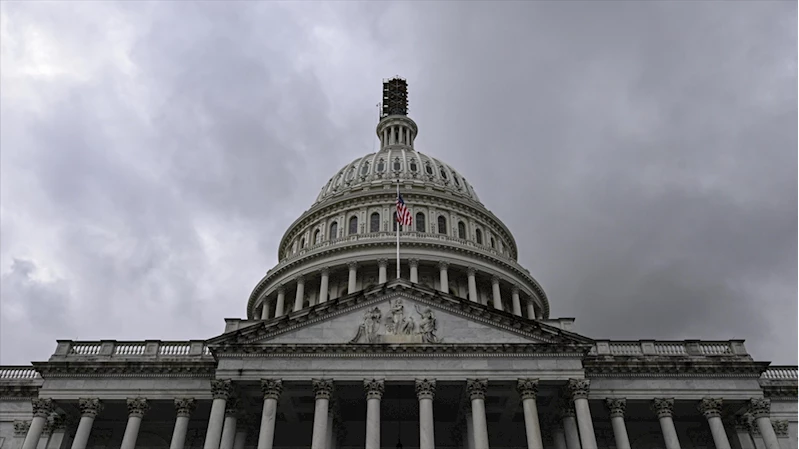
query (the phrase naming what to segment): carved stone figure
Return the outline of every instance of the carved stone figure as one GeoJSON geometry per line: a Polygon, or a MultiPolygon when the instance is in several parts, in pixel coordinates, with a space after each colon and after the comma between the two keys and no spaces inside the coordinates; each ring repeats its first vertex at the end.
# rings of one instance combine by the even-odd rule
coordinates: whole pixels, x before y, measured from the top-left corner
{"type": "Polygon", "coordinates": [[[437,329],[437,321],[433,312],[429,307],[422,311],[417,305],[416,310],[421,317],[419,325],[419,330],[418,332],[422,337],[423,342],[428,343],[438,343],[439,340],[435,333],[437,329]]]}
{"type": "Polygon", "coordinates": [[[379,329],[382,313],[376,306],[375,308],[368,310],[364,313],[363,321],[361,325],[360,324],[356,336],[349,343],[355,343],[363,338],[368,343],[372,343],[376,342],[377,333],[379,329]]]}
{"type": "Polygon", "coordinates": [[[422,311],[417,305],[416,310],[420,317],[418,325],[412,316],[406,316],[402,299],[396,299],[389,302],[389,308],[384,324],[381,320],[383,314],[378,307],[366,311],[356,334],[350,343],[390,343],[394,344],[411,343],[439,343],[442,341],[434,334],[437,330],[437,323],[434,312],[429,307],[422,311]],[[379,333],[381,324],[385,326],[384,333],[379,333]]]}

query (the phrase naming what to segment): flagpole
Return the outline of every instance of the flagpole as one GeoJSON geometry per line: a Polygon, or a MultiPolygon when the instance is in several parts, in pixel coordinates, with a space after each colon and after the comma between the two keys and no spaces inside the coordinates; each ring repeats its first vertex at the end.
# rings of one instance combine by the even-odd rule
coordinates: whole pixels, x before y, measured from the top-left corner
{"type": "MultiPolygon", "coordinates": [[[[400,219],[398,212],[395,212],[395,219],[397,226],[396,228],[397,230],[396,240],[397,244],[396,255],[397,275],[397,279],[400,279],[400,228],[401,224],[400,219]]],[[[400,195],[400,182],[397,178],[397,201],[399,201],[400,195]]]]}

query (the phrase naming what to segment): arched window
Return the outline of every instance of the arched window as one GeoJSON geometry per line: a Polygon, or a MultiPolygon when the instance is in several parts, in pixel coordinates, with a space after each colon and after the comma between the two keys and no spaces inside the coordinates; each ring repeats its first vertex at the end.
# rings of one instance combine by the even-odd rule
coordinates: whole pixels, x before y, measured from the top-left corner
{"type": "Polygon", "coordinates": [[[395,158],[394,162],[393,163],[393,170],[396,171],[400,171],[401,167],[401,163],[399,158],[395,158]]]}
{"type": "Polygon", "coordinates": [[[381,158],[378,162],[377,167],[377,171],[379,172],[383,172],[385,168],[385,161],[381,158]]]}
{"type": "Polygon", "coordinates": [[[362,176],[366,176],[368,174],[369,170],[369,161],[365,162],[364,163],[361,170],[361,174],[362,176]]]}
{"type": "Polygon", "coordinates": [[[465,225],[463,221],[459,221],[458,224],[458,237],[461,239],[466,239],[466,229],[465,225]]]}
{"type": "Polygon", "coordinates": [[[349,221],[349,235],[356,234],[358,230],[358,221],[357,216],[352,216],[349,221]]]}
{"type": "Polygon", "coordinates": [[[438,228],[438,233],[441,234],[447,234],[447,221],[445,216],[439,214],[437,222],[438,228]]]}
{"type": "Polygon", "coordinates": [[[368,232],[374,233],[379,232],[380,228],[380,214],[377,212],[375,212],[371,214],[370,219],[370,231],[368,232]]]}
{"type": "Polygon", "coordinates": [[[346,180],[352,180],[354,176],[355,172],[355,166],[352,166],[348,171],[346,176],[346,180]]]}
{"type": "Polygon", "coordinates": [[[313,240],[313,244],[315,245],[319,243],[320,231],[318,228],[314,233],[313,240]]]}
{"type": "Polygon", "coordinates": [[[330,226],[329,234],[328,239],[330,240],[338,238],[337,222],[333,222],[330,226]]]}
{"type": "Polygon", "coordinates": [[[416,172],[418,168],[415,159],[411,159],[409,166],[410,171],[412,172],[416,172]]]}
{"type": "Polygon", "coordinates": [[[453,179],[455,184],[459,189],[460,187],[460,183],[458,177],[455,175],[453,175],[453,179]]]}
{"type": "Polygon", "coordinates": [[[493,237],[491,237],[490,242],[491,248],[494,249],[495,249],[495,241],[493,237]]]}
{"type": "Polygon", "coordinates": [[[424,213],[420,212],[418,212],[415,217],[416,223],[416,231],[422,233],[426,232],[426,228],[425,217],[424,213]]]}
{"type": "Polygon", "coordinates": [[[443,179],[446,180],[448,179],[448,176],[443,166],[441,167],[440,168],[440,174],[443,179]]]}
{"type": "Polygon", "coordinates": [[[483,239],[482,232],[480,229],[476,229],[475,234],[476,239],[476,243],[482,245],[483,243],[483,239]]]}
{"type": "Polygon", "coordinates": [[[301,249],[305,248],[305,244],[306,242],[304,237],[302,237],[300,243],[300,247],[301,249]]]}
{"type": "Polygon", "coordinates": [[[432,175],[433,175],[434,172],[432,167],[430,163],[427,163],[425,167],[427,174],[432,175]]]}

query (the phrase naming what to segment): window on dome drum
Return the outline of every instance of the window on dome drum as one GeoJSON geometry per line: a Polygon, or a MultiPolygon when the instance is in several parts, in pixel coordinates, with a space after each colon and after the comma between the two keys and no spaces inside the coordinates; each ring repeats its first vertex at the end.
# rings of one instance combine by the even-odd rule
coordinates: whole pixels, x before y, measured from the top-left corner
{"type": "Polygon", "coordinates": [[[303,237],[300,242],[300,247],[301,249],[305,248],[305,238],[303,237]]]}
{"type": "Polygon", "coordinates": [[[447,222],[446,218],[442,215],[439,215],[437,222],[438,228],[438,233],[441,234],[447,234],[447,222]]]}
{"type": "Polygon", "coordinates": [[[432,166],[428,163],[427,165],[426,163],[425,169],[427,173],[427,174],[432,175],[434,173],[433,170],[432,166]]]}
{"type": "Polygon", "coordinates": [[[482,232],[480,229],[476,229],[475,234],[476,239],[476,243],[482,245],[483,243],[482,232]]]}
{"type": "Polygon", "coordinates": [[[370,219],[370,228],[369,232],[374,233],[379,232],[380,228],[380,217],[379,213],[375,212],[371,214],[370,219]]]}
{"type": "Polygon", "coordinates": [[[400,171],[401,167],[401,164],[399,159],[397,157],[394,161],[393,166],[393,170],[396,171],[400,171]]]}
{"type": "Polygon", "coordinates": [[[458,223],[458,238],[462,239],[466,239],[466,228],[464,222],[460,221],[458,223]]]}
{"type": "Polygon", "coordinates": [[[383,159],[380,159],[377,165],[377,171],[379,172],[383,172],[385,168],[385,163],[383,159]]]}
{"type": "Polygon", "coordinates": [[[357,216],[352,216],[349,221],[349,234],[357,234],[358,222],[357,216]]]}
{"type": "Polygon", "coordinates": [[[447,174],[444,168],[445,167],[440,167],[440,173],[441,177],[445,180],[449,179],[448,178],[447,174]]]}
{"type": "Polygon", "coordinates": [[[417,213],[415,218],[416,224],[416,231],[422,233],[426,232],[426,228],[425,217],[424,213],[420,212],[418,213],[417,213]]]}
{"type": "Polygon", "coordinates": [[[410,162],[409,167],[411,172],[416,172],[418,168],[415,160],[413,158],[410,162]]]}
{"type": "Polygon", "coordinates": [[[355,172],[355,168],[354,166],[349,169],[347,174],[346,179],[349,180],[353,179],[355,172]]]}
{"type": "Polygon", "coordinates": [[[314,233],[313,238],[313,244],[315,245],[319,243],[320,231],[318,228],[314,233]]]}
{"type": "Polygon", "coordinates": [[[331,240],[337,238],[338,234],[337,226],[337,222],[333,222],[330,226],[329,236],[328,239],[331,240]]]}
{"type": "MultiPolygon", "coordinates": [[[[398,222],[397,219],[397,215],[396,210],[393,214],[393,231],[397,231],[398,222]]],[[[400,226],[400,231],[402,231],[402,225],[398,225],[400,226]]]]}
{"type": "Polygon", "coordinates": [[[364,163],[361,170],[361,175],[364,176],[368,174],[369,168],[369,164],[368,162],[364,162],[364,163]]]}
{"type": "Polygon", "coordinates": [[[491,237],[490,241],[490,245],[492,249],[495,249],[495,241],[493,237],[491,237]]]}
{"type": "Polygon", "coordinates": [[[453,175],[453,180],[456,186],[459,187],[460,187],[460,183],[458,177],[455,175],[453,175]]]}

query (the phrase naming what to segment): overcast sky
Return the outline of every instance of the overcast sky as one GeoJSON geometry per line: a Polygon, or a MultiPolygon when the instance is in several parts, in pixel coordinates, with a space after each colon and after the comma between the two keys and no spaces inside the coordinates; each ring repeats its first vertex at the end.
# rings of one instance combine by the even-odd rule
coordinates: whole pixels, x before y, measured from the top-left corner
{"type": "Polygon", "coordinates": [[[207,339],[223,332],[225,317],[243,317],[251,289],[276,262],[277,245],[283,232],[314,200],[321,186],[343,165],[373,150],[382,79],[399,74],[409,81],[411,117],[420,125],[417,149],[452,164],[472,183],[486,206],[506,223],[517,239],[521,260],[547,291],[553,316],[576,317],[576,331],[596,339],[744,339],[753,358],[781,364],[797,364],[797,7],[794,1],[549,2],[276,3],[272,2],[5,2],[0,3],[0,74],[1,364],[24,364],[49,358],[59,339],[207,339]]]}

